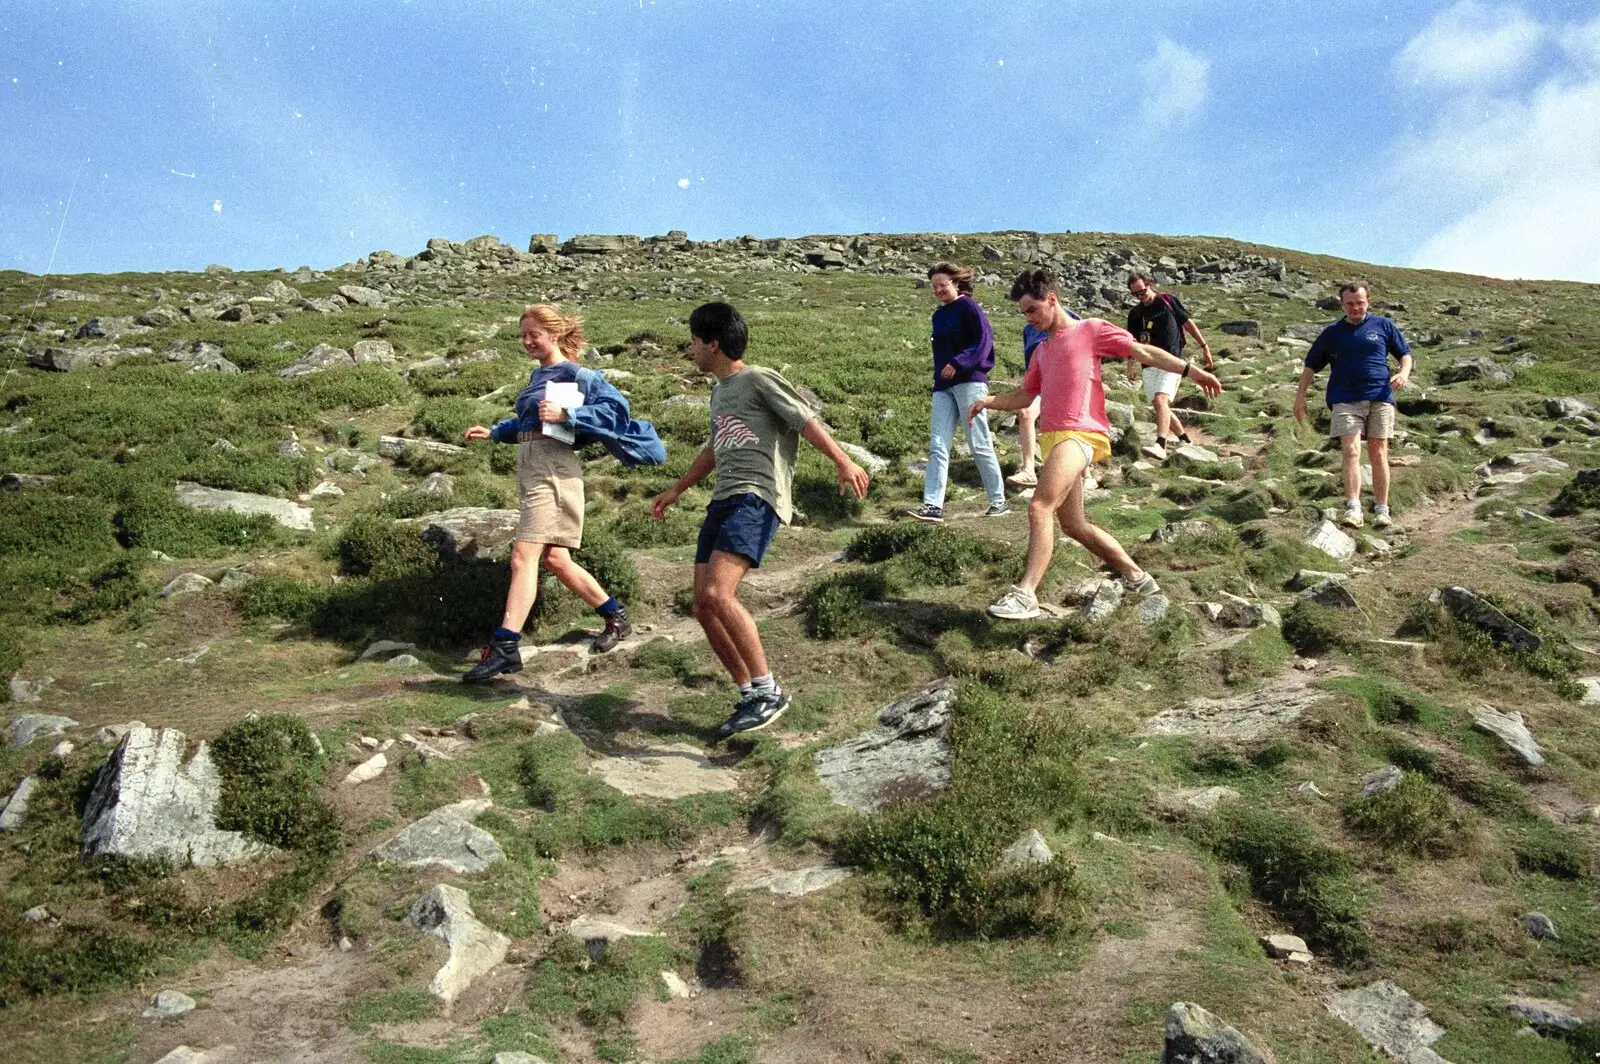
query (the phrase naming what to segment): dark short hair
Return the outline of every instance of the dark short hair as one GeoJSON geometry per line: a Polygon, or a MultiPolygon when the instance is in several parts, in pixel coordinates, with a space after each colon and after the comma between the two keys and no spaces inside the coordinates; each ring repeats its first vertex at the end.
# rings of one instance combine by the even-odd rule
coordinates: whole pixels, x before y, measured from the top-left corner
{"type": "Polygon", "coordinates": [[[1130,287],[1135,280],[1143,281],[1149,287],[1155,287],[1155,281],[1151,272],[1147,271],[1137,271],[1129,274],[1125,284],[1130,287]]]}
{"type": "Polygon", "coordinates": [[[692,312],[689,321],[689,328],[693,336],[705,343],[717,343],[722,353],[731,360],[739,360],[748,346],[748,325],[738,311],[726,302],[713,302],[701,305],[692,312]]]}
{"type": "Polygon", "coordinates": [[[1028,295],[1037,300],[1044,300],[1051,292],[1057,292],[1057,279],[1054,273],[1046,268],[1036,268],[1022,271],[1014,280],[1010,292],[1010,299],[1015,302],[1028,295]]]}
{"type": "Polygon", "coordinates": [[[1339,291],[1339,295],[1341,299],[1346,293],[1358,291],[1370,294],[1370,290],[1368,284],[1363,281],[1350,281],[1341,285],[1339,291]]]}
{"type": "Polygon", "coordinates": [[[970,267],[961,266],[949,261],[940,261],[929,269],[927,275],[929,279],[938,274],[944,274],[950,277],[960,293],[970,295],[973,291],[974,270],[970,267]]]}

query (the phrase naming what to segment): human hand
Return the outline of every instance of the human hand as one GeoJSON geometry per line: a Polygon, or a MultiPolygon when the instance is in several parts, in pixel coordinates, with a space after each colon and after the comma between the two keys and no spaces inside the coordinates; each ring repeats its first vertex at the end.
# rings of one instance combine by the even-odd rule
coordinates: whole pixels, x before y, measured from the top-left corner
{"type": "Polygon", "coordinates": [[[838,465],[838,486],[840,495],[847,495],[853,492],[856,498],[863,499],[868,489],[869,483],[869,476],[861,467],[852,460],[847,459],[838,465]]]}
{"type": "Polygon", "coordinates": [[[1405,370],[1401,370],[1395,374],[1390,379],[1391,387],[1395,390],[1403,390],[1409,385],[1409,372],[1405,370]]]}
{"type": "Polygon", "coordinates": [[[1297,421],[1303,424],[1306,422],[1308,415],[1307,400],[1305,395],[1302,393],[1296,395],[1293,408],[1293,415],[1297,421]]]}
{"type": "Polygon", "coordinates": [[[1206,369],[1213,369],[1215,365],[1213,355],[1209,344],[1202,344],[1202,353],[1206,369]]]}
{"type": "Polygon", "coordinates": [[[948,381],[954,378],[956,370],[954,364],[947,364],[940,372],[941,379],[948,381]]]}
{"type": "Polygon", "coordinates": [[[1190,369],[1189,378],[1199,387],[1204,395],[1211,397],[1218,396],[1223,389],[1221,381],[1212,373],[1204,369],[1190,369]]]}
{"type": "Polygon", "coordinates": [[[973,402],[968,409],[966,417],[968,424],[980,413],[989,408],[989,397],[984,397],[973,402]]]}
{"type": "Polygon", "coordinates": [[[473,440],[483,440],[491,438],[491,434],[490,429],[480,425],[476,425],[468,428],[465,433],[465,438],[470,441],[473,440]]]}
{"type": "Polygon", "coordinates": [[[681,493],[675,488],[671,488],[654,497],[650,504],[650,510],[653,518],[659,520],[664,518],[666,512],[677,500],[681,493]]]}
{"type": "Polygon", "coordinates": [[[567,416],[566,410],[555,403],[548,400],[542,400],[538,407],[538,414],[541,421],[549,423],[560,423],[565,421],[567,416]]]}

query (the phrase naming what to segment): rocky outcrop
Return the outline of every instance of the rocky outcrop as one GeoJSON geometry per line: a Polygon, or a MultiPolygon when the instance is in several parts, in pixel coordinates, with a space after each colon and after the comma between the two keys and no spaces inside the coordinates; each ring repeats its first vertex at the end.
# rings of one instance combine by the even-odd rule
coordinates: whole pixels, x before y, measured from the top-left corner
{"type": "Polygon", "coordinates": [[[1268,687],[1256,692],[1223,699],[1196,698],[1146,719],[1142,731],[1150,735],[1189,735],[1236,741],[1256,739],[1291,724],[1322,697],[1320,692],[1304,688],[1287,690],[1268,687]]]}
{"type": "Polygon", "coordinates": [[[230,863],[275,852],[272,848],[245,838],[238,832],[217,830],[214,819],[222,784],[205,742],[201,742],[187,764],[182,761],[187,739],[180,730],[131,727],[94,778],[84,813],[80,856],[86,861],[102,855],[165,859],[202,866],[230,863]]]}
{"type": "Polygon", "coordinates": [[[392,838],[371,850],[370,855],[379,860],[418,868],[436,865],[461,874],[481,872],[505,857],[504,851],[492,835],[471,823],[471,819],[491,805],[487,800],[467,800],[440,808],[408,826],[392,838]]]}
{"type": "Polygon", "coordinates": [[[1534,653],[1542,644],[1540,637],[1471,590],[1457,586],[1436,589],[1430,596],[1430,602],[1444,605],[1460,621],[1484,632],[1495,642],[1521,653],[1534,653]]]}
{"type": "Polygon", "coordinates": [[[12,748],[19,748],[41,737],[49,737],[61,734],[66,730],[78,726],[78,722],[69,717],[53,715],[29,713],[14,718],[10,721],[7,733],[8,745],[12,748]]]}
{"type": "Polygon", "coordinates": [[[475,507],[463,507],[429,514],[424,517],[397,522],[417,525],[425,539],[448,559],[469,562],[503,562],[509,555],[519,517],[518,511],[475,507]]]}
{"type": "Polygon", "coordinates": [[[1430,1047],[1446,1034],[1445,1029],[1432,1021],[1423,1006],[1392,981],[1383,980],[1364,987],[1348,990],[1335,996],[1327,1005],[1331,1013],[1355,1029],[1375,1049],[1404,1064],[1448,1064],[1430,1047]]]}
{"type": "Polygon", "coordinates": [[[313,531],[313,510],[282,499],[249,493],[211,488],[189,482],[179,481],[173,489],[178,502],[193,509],[202,510],[223,510],[246,515],[263,515],[288,528],[300,531],[313,531]]]}
{"type": "Polygon", "coordinates": [[[1167,1015],[1165,1026],[1165,1041],[1160,1064],[1272,1064],[1274,1059],[1253,1045],[1244,1035],[1204,1008],[1194,1003],[1179,1002],[1172,1005],[1167,1015]]]}
{"type": "Polygon", "coordinates": [[[1520,712],[1505,713],[1488,704],[1483,704],[1471,710],[1475,726],[1497,737],[1527,765],[1536,766],[1546,763],[1542,749],[1529,731],[1520,712]]]}
{"type": "Polygon", "coordinates": [[[617,791],[630,796],[670,800],[697,794],[730,792],[738,788],[738,777],[734,771],[713,764],[698,746],[680,743],[668,744],[662,743],[627,752],[620,756],[599,759],[590,766],[591,773],[617,791]]]}
{"type": "Polygon", "coordinates": [[[434,976],[428,988],[429,993],[441,999],[447,1007],[479,977],[503,961],[510,944],[508,937],[488,927],[476,919],[466,892],[453,886],[441,884],[432,888],[412,905],[408,914],[409,922],[418,930],[443,940],[449,948],[449,958],[434,976]]]}
{"type": "Polygon", "coordinates": [[[868,814],[892,801],[920,798],[946,791],[951,785],[950,763],[952,751],[948,738],[950,718],[956,702],[955,684],[947,679],[921,688],[891,702],[878,713],[878,726],[814,755],[815,770],[834,802],[868,814]]]}

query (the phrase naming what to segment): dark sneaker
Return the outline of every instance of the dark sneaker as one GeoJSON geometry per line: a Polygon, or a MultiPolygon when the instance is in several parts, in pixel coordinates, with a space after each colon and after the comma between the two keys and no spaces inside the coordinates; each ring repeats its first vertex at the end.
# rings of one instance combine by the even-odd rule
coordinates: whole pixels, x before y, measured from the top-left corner
{"type": "Polygon", "coordinates": [[[984,517],[994,517],[1003,516],[1010,513],[1011,509],[1009,505],[1006,501],[1001,501],[990,505],[983,514],[984,517]]]}
{"type": "Polygon", "coordinates": [[[633,629],[625,608],[619,608],[616,612],[606,617],[605,630],[592,642],[591,653],[598,654],[607,652],[615,648],[619,642],[632,634],[633,629]]]}
{"type": "Polygon", "coordinates": [[[480,662],[462,676],[462,681],[466,683],[482,683],[487,682],[502,673],[522,671],[523,665],[520,655],[520,641],[516,639],[495,639],[483,650],[480,662]]]}
{"type": "Polygon", "coordinates": [[[933,523],[942,523],[944,519],[942,507],[924,503],[916,507],[905,511],[906,515],[922,521],[933,523]]]}
{"type": "Polygon", "coordinates": [[[777,720],[787,709],[791,703],[791,697],[781,690],[773,692],[757,692],[742,700],[733,714],[718,727],[717,736],[720,741],[734,735],[761,730],[777,720]]]}

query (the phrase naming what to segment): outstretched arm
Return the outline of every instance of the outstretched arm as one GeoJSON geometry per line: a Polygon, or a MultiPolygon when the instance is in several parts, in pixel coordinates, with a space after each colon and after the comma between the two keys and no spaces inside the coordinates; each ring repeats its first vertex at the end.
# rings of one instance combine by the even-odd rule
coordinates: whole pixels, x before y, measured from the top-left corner
{"type": "Polygon", "coordinates": [[[1182,329],[1191,336],[1201,346],[1206,368],[1210,369],[1214,366],[1214,362],[1210,346],[1198,327],[1192,319],[1187,319],[1182,329]]]}
{"type": "Polygon", "coordinates": [[[1182,359],[1156,346],[1134,342],[1130,346],[1129,357],[1149,366],[1188,377],[1208,396],[1214,396],[1220,393],[1222,386],[1220,380],[1208,370],[1196,368],[1182,359]]]}
{"type": "Polygon", "coordinates": [[[700,451],[688,470],[675,485],[651,499],[651,513],[654,518],[662,519],[665,515],[666,510],[672,506],[684,492],[702,480],[714,470],[715,464],[714,452],[708,447],[700,451]]]}
{"type": "Polygon", "coordinates": [[[1020,410],[1029,407],[1037,396],[1033,393],[1021,389],[1007,393],[985,396],[972,403],[967,412],[966,418],[968,422],[986,409],[1005,410],[1020,410]]]}
{"type": "Polygon", "coordinates": [[[1309,388],[1315,374],[1314,370],[1308,366],[1303,368],[1294,402],[1293,413],[1296,420],[1304,423],[1308,417],[1307,397],[1309,388]]]}
{"type": "Polygon", "coordinates": [[[843,451],[818,418],[807,420],[801,435],[835,464],[838,471],[838,483],[841,496],[852,492],[859,499],[865,497],[869,484],[869,475],[843,451]]]}

